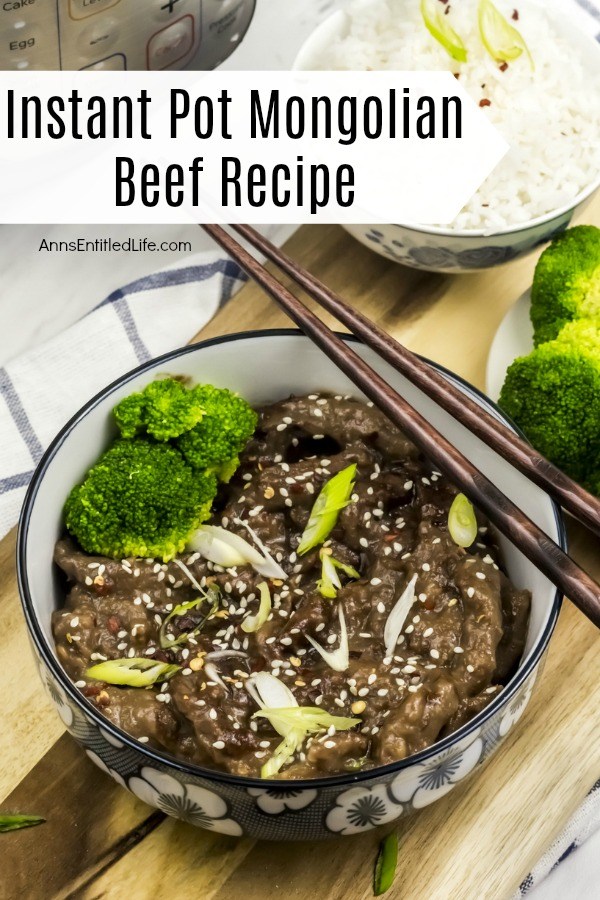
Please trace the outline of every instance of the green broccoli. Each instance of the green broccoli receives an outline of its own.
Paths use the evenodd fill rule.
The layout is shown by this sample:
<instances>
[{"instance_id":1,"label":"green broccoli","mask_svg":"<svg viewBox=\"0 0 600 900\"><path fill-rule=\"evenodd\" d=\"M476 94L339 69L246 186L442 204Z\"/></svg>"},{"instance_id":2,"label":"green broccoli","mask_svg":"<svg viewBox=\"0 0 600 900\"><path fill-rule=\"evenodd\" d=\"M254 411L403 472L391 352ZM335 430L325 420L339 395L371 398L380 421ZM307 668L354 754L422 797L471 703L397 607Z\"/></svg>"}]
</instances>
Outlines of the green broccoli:
<instances>
[{"instance_id":1,"label":"green broccoli","mask_svg":"<svg viewBox=\"0 0 600 900\"><path fill-rule=\"evenodd\" d=\"M198 473L189 466L176 449L168 445L139 438L130 440L117 440L90 470L83 482L72 490L65 505L66 528L87 552L118 558L131 556L170 559L184 550L187 541L196 528L210 516L211 506L217 490L216 477L209 473Z\"/></svg>"},{"instance_id":2,"label":"green broccoli","mask_svg":"<svg viewBox=\"0 0 600 900\"><path fill-rule=\"evenodd\" d=\"M531 318L534 328L534 342L536 346L558 337L560 331L567 322L584 318L600 320L600 228L582 225L571 228L556 238L540 257L535 272L532 290Z\"/></svg>"},{"instance_id":3,"label":"green broccoli","mask_svg":"<svg viewBox=\"0 0 600 900\"><path fill-rule=\"evenodd\" d=\"M230 479L238 463L237 457L255 430L258 418L255 412L244 399L226 389L221 389L208 385L200 385L192 389L205 413L199 424L179 437L176 443L188 463L196 469L212 469L224 482Z\"/></svg>"},{"instance_id":4,"label":"green broccoli","mask_svg":"<svg viewBox=\"0 0 600 900\"><path fill-rule=\"evenodd\" d=\"M539 451L574 479L591 486L590 479L598 468L597 460L600 432L600 326L597 321L581 320L566 324L557 338L538 347L529 356L518 358L509 368L499 401L500 405L524 432Z\"/></svg>"},{"instance_id":5,"label":"green broccoli","mask_svg":"<svg viewBox=\"0 0 600 900\"><path fill-rule=\"evenodd\" d=\"M123 438L131 438L146 433L157 440L164 441L178 437L198 424L202 419L204 412L196 392L172 377L149 383L142 392L132 394L121 401L113 410L116 421Z\"/></svg>"}]
</instances>

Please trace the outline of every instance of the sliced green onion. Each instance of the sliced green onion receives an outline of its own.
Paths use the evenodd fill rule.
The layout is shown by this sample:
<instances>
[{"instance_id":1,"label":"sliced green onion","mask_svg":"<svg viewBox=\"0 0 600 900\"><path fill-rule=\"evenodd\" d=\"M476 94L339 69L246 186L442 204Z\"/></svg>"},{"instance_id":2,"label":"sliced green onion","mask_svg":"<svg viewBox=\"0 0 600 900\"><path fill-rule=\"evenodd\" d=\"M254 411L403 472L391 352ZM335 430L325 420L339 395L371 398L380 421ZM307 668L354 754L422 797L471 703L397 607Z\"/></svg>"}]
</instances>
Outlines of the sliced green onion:
<instances>
[{"instance_id":1,"label":"sliced green onion","mask_svg":"<svg viewBox=\"0 0 600 900\"><path fill-rule=\"evenodd\" d=\"M257 672L245 681L245 688L261 709L268 708L272 710L280 708L290 709L298 706L296 699L290 689L276 677L267 672ZM278 722L279 727L272 725L275 729L284 739L276 748L273 754L261 768L261 778L270 778L277 774L283 765L300 749L305 735L304 731L296 731L286 723Z\"/></svg>"},{"instance_id":2,"label":"sliced green onion","mask_svg":"<svg viewBox=\"0 0 600 900\"><path fill-rule=\"evenodd\" d=\"M525 52L529 59L532 68L534 68L534 62L528 47L521 33L509 23L490 0L480 0L478 10L479 30L482 41L487 51L494 60L506 62L514 61Z\"/></svg>"},{"instance_id":3,"label":"sliced green onion","mask_svg":"<svg viewBox=\"0 0 600 900\"><path fill-rule=\"evenodd\" d=\"M397 832L393 831L381 843L376 861L374 874L373 891L375 896L380 896L389 890L393 883L396 871L398 856L398 839Z\"/></svg>"},{"instance_id":4,"label":"sliced green onion","mask_svg":"<svg viewBox=\"0 0 600 900\"><path fill-rule=\"evenodd\" d=\"M247 633L252 633L258 631L266 622L271 612L272 606L270 590L266 583L262 582L257 586L260 593L260 603L258 613L253 616L249 616L245 617L241 624L241 629Z\"/></svg>"},{"instance_id":5,"label":"sliced green onion","mask_svg":"<svg viewBox=\"0 0 600 900\"><path fill-rule=\"evenodd\" d=\"M285 737L277 746L273 754L261 768L261 777L265 779L274 777L280 770L284 764L292 758L297 751L301 748L304 736L301 732L297 734L292 732Z\"/></svg>"},{"instance_id":6,"label":"sliced green onion","mask_svg":"<svg viewBox=\"0 0 600 900\"><path fill-rule=\"evenodd\" d=\"M346 624L344 615L341 605L338 610L340 626L340 642L338 648L333 651L328 650L325 648L309 635L305 635L308 641L321 656L326 663L335 671L345 671L349 666L349 647Z\"/></svg>"},{"instance_id":7,"label":"sliced green onion","mask_svg":"<svg viewBox=\"0 0 600 900\"><path fill-rule=\"evenodd\" d=\"M354 772L362 770L369 759L369 757L366 756L358 758L349 758L345 761L343 766L345 770L350 772Z\"/></svg>"},{"instance_id":8,"label":"sliced green onion","mask_svg":"<svg viewBox=\"0 0 600 900\"><path fill-rule=\"evenodd\" d=\"M301 747L305 739L309 735L324 731L333 726L337 730L347 730L361 723L360 719L332 715L317 707L304 707L293 706L287 707L264 708L254 714L253 718L263 717L268 719L274 730L284 737L283 741L277 746L273 754L261 769L261 778L269 778L278 773L281 768Z\"/></svg>"},{"instance_id":9,"label":"sliced green onion","mask_svg":"<svg viewBox=\"0 0 600 900\"><path fill-rule=\"evenodd\" d=\"M302 535L299 547L297 552L302 555L325 541L335 525L340 511L348 505L354 486L354 480L356 472L356 464L352 464L339 472L324 484L314 504L306 527Z\"/></svg>"},{"instance_id":10,"label":"sliced green onion","mask_svg":"<svg viewBox=\"0 0 600 900\"><path fill-rule=\"evenodd\" d=\"M246 680L245 685L247 691L261 708L268 707L283 707L298 706L297 702L291 690L281 681L275 676L268 672L257 672Z\"/></svg>"},{"instance_id":11,"label":"sliced green onion","mask_svg":"<svg viewBox=\"0 0 600 900\"><path fill-rule=\"evenodd\" d=\"M198 552L206 559L225 568L231 568L239 565L250 564L261 561L261 555L241 537L218 526L203 525L199 527L187 544L187 549Z\"/></svg>"},{"instance_id":12,"label":"sliced green onion","mask_svg":"<svg viewBox=\"0 0 600 900\"><path fill-rule=\"evenodd\" d=\"M391 657L396 647L398 639L415 599L415 589L417 578L415 574L406 587L390 613L386 622L384 630L384 640L386 657Z\"/></svg>"},{"instance_id":13,"label":"sliced green onion","mask_svg":"<svg viewBox=\"0 0 600 900\"><path fill-rule=\"evenodd\" d=\"M455 543L459 546L466 548L471 546L475 541L477 537L477 522L474 507L464 494L458 493L454 499L449 511L448 518L448 527L450 535Z\"/></svg>"},{"instance_id":14,"label":"sliced green onion","mask_svg":"<svg viewBox=\"0 0 600 900\"><path fill-rule=\"evenodd\" d=\"M337 590L342 586L331 556L321 551L320 555L322 564L321 577L317 582L317 589L322 596L327 599L334 599L337 595Z\"/></svg>"},{"instance_id":15,"label":"sliced green onion","mask_svg":"<svg viewBox=\"0 0 600 900\"><path fill-rule=\"evenodd\" d=\"M317 707L300 707L290 689L276 677L266 672L258 672L246 680L245 687L261 709L254 714L253 718L263 717L267 719L275 730L283 739L267 762L261 768L261 778L270 778L277 774L281 768L301 747L306 737L311 734L326 730L332 726L337 730L346 730L360 724L362 720L332 715Z\"/></svg>"},{"instance_id":16,"label":"sliced green onion","mask_svg":"<svg viewBox=\"0 0 600 900\"><path fill-rule=\"evenodd\" d=\"M274 560L262 544L260 552L242 537L219 526L201 525L189 541L187 546L188 550L198 552L206 559L225 568L231 568L241 565L251 565L257 572L265 577L287 579L287 574ZM255 542L259 543L256 535L248 525L240 519L235 519L236 523L246 528L251 534Z\"/></svg>"},{"instance_id":17,"label":"sliced green onion","mask_svg":"<svg viewBox=\"0 0 600 900\"><path fill-rule=\"evenodd\" d=\"M293 730L303 730L307 735L334 727L337 731L347 730L362 723L362 719L334 715L318 707L307 707L293 706L287 707L264 708L253 714L253 718L263 717L268 719L279 734L285 734Z\"/></svg>"},{"instance_id":18,"label":"sliced green onion","mask_svg":"<svg viewBox=\"0 0 600 900\"><path fill-rule=\"evenodd\" d=\"M460 62L467 62L468 57L466 48L462 40L455 30L449 25L448 18L444 11L444 7L440 4L439 0L421 0L421 12L425 26L430 33L444 48L453 59Z\"/></svg>"},{"instance_id":19,"label":"sliced green onion","mask_svg":"<svg viewBox=\"0 0 600 900\"><path fill-rule=\"evenodd\" d=\"M219 607L220 590L216 587L211 587L208 592L199 588L202 592L202 596L193 600L185 602L174 607L167 617L164 620L161 626L159 636L159 641L161 648L166 649L179 645L188 641L190 637L194 637L201 631L208 619L212 617ZM197 608L206 601L212 602L210 610L205 614L196 627L191 631L180 635L176 638L171 638L167 632L167 627L171 620L175 617L181 616L190 611Z\"/></svg>"},{"instance_id":20,"label":"sliced green onion","mask_svg":"<svg viewBox=\"0 0 600 900\"><path fill-rule=\"evenodd\" d=\"M87 677L114 685L124 685L134 687L146 687L154 684L158 681L165 681L174 675L181 667L146 658L122 658L102 662L86 670Z\"/></svg>"},{"instance_id":21,"label":"sliced green onion","mask_svg":"<svg viewBox=\"0 0 600 900\"><path fill-rule=\"evenodd\" d=\"M0 833L9 832L39 825L45 822L45 818L35 815L0 815Z\"/></svg>"},{"instance_id":22,"label":"sliced green onion","mask_svg":"<svg viewBox=\"0 0 600 900\"><path fill-rule=\"evenodd\" d=\"M256 571L268 578L279 578L285 581L288 577L287 574L271 555L268 548L260 539L256 533L247 522L237 517L234 522L247 530L256 545L263 556L263 562L260 563L260 567L255 565Z\"/></svg>"},{"instance_id":23,"label":"sliced green onion","mask_svg":"<svg viewBox=\"0 0 600 900\"><path fill-rule=\"evenodd\" d=\"M321 578L317 582L317 588L322 597L329 599L333 599L337 596L337 592L342 586L337 570L341 571L349 577L355 579L360 579L360 574L354 568L337 560L324 547L320 552L320 556L322 565Z\"/></svg>"}]
</instances>

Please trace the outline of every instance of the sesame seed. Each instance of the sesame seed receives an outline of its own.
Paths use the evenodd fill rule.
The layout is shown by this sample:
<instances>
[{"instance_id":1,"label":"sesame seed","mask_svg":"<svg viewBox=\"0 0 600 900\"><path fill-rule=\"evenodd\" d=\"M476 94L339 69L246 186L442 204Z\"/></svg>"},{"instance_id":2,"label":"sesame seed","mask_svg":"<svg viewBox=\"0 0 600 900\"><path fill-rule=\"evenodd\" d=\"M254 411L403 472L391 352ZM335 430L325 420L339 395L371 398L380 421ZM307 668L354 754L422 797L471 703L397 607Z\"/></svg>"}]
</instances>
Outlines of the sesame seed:
<instances>
[{"instance_id":1,"label":"sesame seed","mask_svg":"<svg viewBox=\"0 0 600 900\"><path fill-rule=\"evenodd\" d=\"M423 633L423 637L428 637L432 635L433 633L433 629L432 627L428 627Z\"/></svg>"},{"instance_id":2,"label":"sesame seed","mask_svg":"<svg viewBox=\"0 0 600 900\"><path fill-rule=\"evenodd\" d=\"M377 679L377 674L375 673L371 673L368 677L367 681L369 685L372 685Z\"/></svg>"},{"instance_id":3,"label":"sesame seed","mask_svg":"<svg viewBox=\"0 0 600 900\"><path fill-rule=\"evenodd\" d=\"M368 548L369 544L367 539L363 537L362 536L359 540L359 544L364 548Z\"/></svg>"},{"instance_id":4,"label":"sesame seed","mask_svg":"<svg viewBox=\"0 0 600 900\"><path fill-rule=\"evenodd\" d=\"M485 580L486 578L485 574L481 572L476 572L475 574L477 578L481 580Z\"/></svg>"},{"instance_id":5,"label":"sesame seed","mask_svg":"<svg viewBox=\"0 0 600 900\"><path fill-rule=\"evenodd\" d=\"M423 563L422 566L422 570L426 572L429 572L431 567L429 563Z\"/></svg>"},{"instance_id":6,"label":"sesame seed","mask_svg":"<svg viewBox=\"0 0 600 900\"><path fill-rule=\"evenodd\" d=\"M379 601L377 605L377 611L382 614L385 613L385 606L383 602Z\"/></svg>"},{"instance_id":7,"label":"sesame seed","mask_svg":"<svg viewBox=\"0 0 600 900\"><path fill-rule=\"evenodd\" d=\"M469 587L467 590L467 595L470 599L471 598L473 597L475 593L475 589L473 587Z\"/></svg>"},{"instance_id":8,"label":"sesame seed","mask_svg":"<svg viewBox=\"0 0 600 900\"><path fill-rule=\"evenodd\" d=\"M430 656L435 659L439 659L440 655L438 650L434 649L431 649L430 652Z\"/></svg>"},{"instance_id":9,"label":"sesame seed","mask_svg":"<svg viewBox=\"0 0 600 900\"><path fill-rule=\"evenodd\" d=\"M377 586L381 584L382 582L380 578L375 577L370 580L370 584L374 586Z\"/></svg>"},{"instance_id":10,"label":"sesame seed","mask_svg":"<svg viewBox=\"0 0 600 900\"><path fill-rule=\"evenodd\" d=\"M409 480L404 483L404 488L406 491L410 490L413 486L413 481L411 480Z\"/></svg>"},{"instance_id":11,"label":"sesame seed","mask_svg":"<svg viewBox=\"0 0 600 900\"><path fill-rule=\"evenodd\" d=\"M332 749L336 746L335 741L331 740L328 740L324 742L324 747L328 749Z\"/></svg>"},{"instance_id":12,"label":"sesame seed","mask_svg":"<svg viewBox=\"0 0 600 900\"><path fill-rule=\"evenodd\" d=\"M380 697L384 697L387 696L388 692L388 689L386 688L382 688L377 691L377 695Z\"/></svg>"},{"instance_id":13,"label":"sesame seed","mask_svg":"<svg viewBox=\"0 0 600 900\"><path fill-rule=\"evenodd\" d=\"M464 653L463 647L457 646L455 647L454 648L454 653L456 654L460 654Z\"/></svg>"},{"instance_id":14,"label":"sesame seed","mask_svg":"<svg viewBox=\"0 0 600 900\"><path fill-rule=\"evenodd\" d=\"M359 697L364 697L368 695L369 691L370 690L366 687L362 687L364 688L359 689L358 694Z\"/></svg>"},{"instance_id":15,"label":"sesame seed","mask_svg":"<svg viewBox=\"0 0 600 900\"><path fill-rule=\"evenodd\" d=\"M218 741L213 742L212 746L216 749L220 749L218 750L224 749L225 745L224 741L220 740L216 740Z\"/></svg>"}]
</instances>

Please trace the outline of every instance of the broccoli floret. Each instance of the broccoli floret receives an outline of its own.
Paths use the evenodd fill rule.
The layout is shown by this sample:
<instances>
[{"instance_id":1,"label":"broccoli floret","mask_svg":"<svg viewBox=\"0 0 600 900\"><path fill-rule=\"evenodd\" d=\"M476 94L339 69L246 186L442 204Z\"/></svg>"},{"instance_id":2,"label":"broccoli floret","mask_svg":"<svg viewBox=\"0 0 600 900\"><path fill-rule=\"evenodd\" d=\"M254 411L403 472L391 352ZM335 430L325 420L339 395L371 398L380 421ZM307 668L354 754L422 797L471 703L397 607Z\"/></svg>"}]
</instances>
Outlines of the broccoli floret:
<instances>
[{"instance_id":1,"label":"broccoli floret","mask_svg":"<svg viewBox=\"0 0 600 900\"><path fill-rule=\"evenodd\" d=\"M534 342L536 346L558 337L560 331L566 323L578 319L600 319L600 228L582 225L568 230L554 240L541 256L536 267L532 290L531 318L534 328Z\"/></svg>"},{"instance_id":2,"label":"broccoli floret","mask_svg":"<svg viewBox=\"0 0 600 900\"><path fill-rule=\"evenodd\" d=\"M205 413L201 421L191 430L182 435L177 442L177 446L190 465L197 469L222 470L226 478L220 473L221 480L228 480L237 466L237 457L255 430L258 419L257 415L244 399L228 390L216 388L210 385L198 385L193 391Z\"/></svg>"},{"instance_id":3,"label":"broccoli floret","mask_svg":"<svg viewBox=\"0 0 600 900\"><path fill-rule=\"evenodd\" d=\"M587 484L598 466L597 459L600 430L600 327L596 321L582 320L567 324L556 339L540 346L528 356L517 359L509 368L499 401L500 405L523 430L534 446L538 450L574 479Z\"/></svg>"},{"instance_id":4,"label":"broccoli floret","mask_svg":"<svg viewBox=\"0 0 600 900\"><path fill-rule=\"evenodd\" d=\"M142 392L133 394L123 399L113 410L115 419L123 437L130 438L146 433L157 440L166 441L178 437L193 428L201 421L204 411L196 393L174 378L168 378L149 383Z\"/></svg>"},{"instance_id":5,"label":"broccoli floret","mask_svg":"<svg viewBox=\"0 0 600 900\"><path fill-rule=\"evenodd\" d=\"M72 490L65 505L66 527L87 552L118 558L131 556L170 559L184 550L187 541L195 529L210 516L211 507L217 488L216 477L209 473L198 473L189 466L174 447L142 439L117 441L89 471L84 481Z\"/></svg>"}]
</instances>

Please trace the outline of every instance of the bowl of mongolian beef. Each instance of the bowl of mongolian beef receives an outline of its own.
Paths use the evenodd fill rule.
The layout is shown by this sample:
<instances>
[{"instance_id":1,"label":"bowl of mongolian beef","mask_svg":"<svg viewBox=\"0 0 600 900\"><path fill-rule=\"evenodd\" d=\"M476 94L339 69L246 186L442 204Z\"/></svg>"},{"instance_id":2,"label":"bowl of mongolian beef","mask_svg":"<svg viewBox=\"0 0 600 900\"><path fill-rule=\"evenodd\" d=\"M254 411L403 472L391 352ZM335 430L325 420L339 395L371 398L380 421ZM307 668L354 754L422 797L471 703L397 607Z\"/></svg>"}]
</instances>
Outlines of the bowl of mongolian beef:
<instances>
[{"instance_id":1,"label":"bowl of mongolian beef","mask_svg":"<svg viewBox=\"0 0 600 900\"><path fill-rule=\"evenodd\" d=\"M68 729L95 763L144 801L188 822L228 834L275 839L311 839L358 832L390 822L447 794L494 752L526 708L559 610L560 596L519 550L497 535L463 495L301 334L290 331L237 335L186 348L139 367L92 399L58 435L35 473L21 517L18 551L20 590L43 682ZM360 344L356 349L558 542L565 545L561 519L552 501ZM461 389L499 416L491 403L449 374Z\"/></svg>"}]
</instances>

